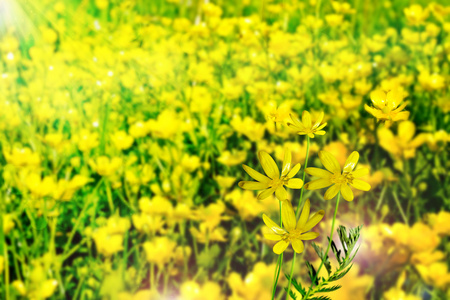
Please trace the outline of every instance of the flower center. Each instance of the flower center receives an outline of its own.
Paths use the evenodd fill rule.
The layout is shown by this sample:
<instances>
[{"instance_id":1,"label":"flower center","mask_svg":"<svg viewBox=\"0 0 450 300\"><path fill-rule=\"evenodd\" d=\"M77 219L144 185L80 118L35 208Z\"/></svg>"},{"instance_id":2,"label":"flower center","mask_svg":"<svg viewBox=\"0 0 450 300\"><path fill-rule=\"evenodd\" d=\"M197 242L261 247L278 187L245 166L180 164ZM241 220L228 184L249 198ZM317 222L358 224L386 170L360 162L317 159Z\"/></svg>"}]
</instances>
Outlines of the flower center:
<instances>
[{"instance_id":1,"label":"flower center","mask_svg":"<svg viewBox=\"0 0 450 300\"><path fill-rule=\"evenodd\" d=\"M351 173L345 172L342 174L334 174L330 179L333 183L338 184L343 184L350 183L353 181L353 177Z\"/></svg>"},{"instance_id":2,"label":"flower center","mask_svg":"<svg viewBox=\"0 0 450 300\"><path fill-rule=\"evenodd\" d=\"M286 177L288 176L284 176L278 179L273 179L270 184L271 187L279 187L287 184L288 180L290 180Z\"/></svg>"}]
</instances>

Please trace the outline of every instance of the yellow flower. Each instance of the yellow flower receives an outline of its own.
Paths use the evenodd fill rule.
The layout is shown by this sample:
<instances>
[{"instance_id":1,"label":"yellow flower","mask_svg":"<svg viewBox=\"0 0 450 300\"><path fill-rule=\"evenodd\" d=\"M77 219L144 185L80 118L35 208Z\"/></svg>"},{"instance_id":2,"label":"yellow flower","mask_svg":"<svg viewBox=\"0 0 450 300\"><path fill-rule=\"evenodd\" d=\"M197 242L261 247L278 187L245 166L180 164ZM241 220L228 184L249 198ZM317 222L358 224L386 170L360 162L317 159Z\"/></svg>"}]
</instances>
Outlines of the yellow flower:
<instances>
[{"instance_id":1,"label":"yellow flower","mask_svg":"<svg viewBox=\"0 0 450 300\"><path fill-rule=\"evenodd\" d=\"M407 19L411 25L419 25L423 24L426 19L428 18L429 14L429 13L428 9L423 9L421 5L415 4L411 5L411 6L404 9L404 12Z\"/></svg>"},{"instance_id":2,"label":"yellow flower","mask_svg":"<svg viewBox=\"0 0 450 300\"><path fill-rule=\"evenodd\" d=\"M441 289L447 289L450 284L450 273L447 266L447 263L443 262L436 262L428 266L420 265L416 265L417 270L420 274L426 283L430 284L437 287Z\"/></svg>"},{"instance_id":3,"label":"yellow flower","mask_svg":"<svg viewBox=\"0 0 450 300\"><path fill-rule=\"evenodd\" d=\"M311 138L314 138L314 134L319 135L323 135L326 133L323 129L328 123L321 123L324 116L323 112L320 113L314 124L312 123L311 114L307 111L303 111L302 116L302 120L301 122L295 118L291 115L292 123L287 123L288 126L296 131L300 135L307 135Z\"/></svg>"},{"instance_id":4,"label":"yellow flower","mask_svg":"<svg viewBox=\"0 0 450 300\"><path fill-rule=\"evenodd\" d=\"M111 139L115 147L120 150L125 150L131 147L134 141L134 138L126 133L127 132L120 130L122 131L117 131L113 136L112 134Z\"/></svg>"},{"instance_id":5,"label":"yellow flower","mask_svg":"<svg viewBox=\"0 0 450 300\"><path fill-rule=\"evenodd\" d=\"M398 299L405 300L420 300L423 298L414 295L408 294L399 287L394 287L390 289L383 294L384 298L384 299L389 300L400 300Z\"/></svg>"},{"instance_id":6,"label":"yellow flower","mask_svg":"<svg viewBox=\"0 0 450 300\"><path fill-rule=\"evenodd\" d=\"M320 235L315 232L307 232L310 230L321 221L324 216L324 209L317 212L310 217L310 203L309 199L306 201L298 222L297 222L293 208L289 200L284 200L282 203L281 213L284 226L286 230L283 229L263 213L263 222L274 232L270 234L264 234L265 238L271 240L278 241L273 248L274 253L281 254L288 246L290 242L295 252L300 253L305 249L302 240L309 240L314 239Z\"/></svg>"},{"instance_id":7,"label":"yellow flower","mask_svg":"<svg viewBox=\"0 0 450 300\"><path fill-rule=\"evenodd\" d=\"M104 176L109 176L113 175L116 171L118 169L122 166L122 159L118 157L115 157L111 159L106 156L101 156L94 159L96 160L92 159L89 160L89 164L93 170L95 170L99 175Z\"/></svg>"},{"instance_id":8,"label":"yellow flower","mask_svg":"<svg viewBox=\"0 0 450 300\"><path fill-rule=\"evenodd\" d=\"M354 197L353 192L348 184L357 189L365 191L370 190L371 186L367 183L357 178L367 175L369 171L367 168L362 168L354 171L354 169L359 159L359 153L356 151L352 152L345 162L342 172L339 164L336 158L328 152L324 151L319 151L319 158L324 166L329 171L317 168L306 168L305 172L310 175L321 178L307 183L304 188L312 190L324 188L332 185L326 192L324 196L324 200L329 200L335 197L339 191L340 191L345 200L352 201Z\"/></svg>"},{"instance_id":9,"label":"yellow flower","mask_svg":"<svg viewBox=\"0 0 450 300\"><path fill-rule=\"evenodd\" d=\"M281 176L278 168L274 160L267 152L261 151L258 153L258 157L263 168L267 176L264 175L251 168L246 165L243 165L244 170L254 179L257 181L243 181L239 182L239 186L244 189L253 190L265 190L257 195L258 200L264 199L275 193L276 198L281 201L287 199L288 194L284 187L285 184L288 188L299 189L303 186L303 180L293 177L297 174L301 167L299 163L292 167L291 166L291 152L287 150L284 158Z\"/></svg>"},{"instance_id":10,"label":"yellow flower","mask_svg":"<svg viewBox=\"0 0 450 300\"><path fill-rule=\"evenodd\" d=\"M156 237L150 241L145 242L143 246L147 257L147 261L151 263L155 263L161 267L172 259L176 245L175 242L166 237Z\"/></svg>"},{"instance_id":11,"label":"yellow flower","mask_svg":"<svg viewBox=\"0 0 450 300\"><path fill-rule=\"evenodd\" d=\"M97 247L97 251L102 254L108 257L115 253L123 250L123 234L111 234L109 227L102 227L97 229L97 231L92 234L94 240Z\"/></svg>"},{"instance_id":12,"label":"yellow flower","mask_svg":"<svg viewBox=\"0 0 450 300\"><path fill-rule=\"evenodd\" d=\"M414 123L410 121L404 121L399 124L398 129L398 135L395 137L391 130L381 127L377 132L379 140L380 146L393 155L398 158L402 157L406 159L415 157L416 148L420 147L426 141L427 137L425 134L420 134L413 139L416 129Z\"/></svg>"},{"instance_id":13,"label":"yellow flower","mask_svg":"<svg viewBox=\"0 0 450 300\"><path fill-rule=\"evenodd\" d=\"M371 107L366 104L364 109L380 121L386 121L386 125L389 126L394 122L408 119L410 113L407 111L401 111L407 106L407 101L402 104L403 98L403 94L400 89L390 90L387 94L380 90L376 90L371 92L370 97L375 107Z\"/></svg>"}]
</instances>

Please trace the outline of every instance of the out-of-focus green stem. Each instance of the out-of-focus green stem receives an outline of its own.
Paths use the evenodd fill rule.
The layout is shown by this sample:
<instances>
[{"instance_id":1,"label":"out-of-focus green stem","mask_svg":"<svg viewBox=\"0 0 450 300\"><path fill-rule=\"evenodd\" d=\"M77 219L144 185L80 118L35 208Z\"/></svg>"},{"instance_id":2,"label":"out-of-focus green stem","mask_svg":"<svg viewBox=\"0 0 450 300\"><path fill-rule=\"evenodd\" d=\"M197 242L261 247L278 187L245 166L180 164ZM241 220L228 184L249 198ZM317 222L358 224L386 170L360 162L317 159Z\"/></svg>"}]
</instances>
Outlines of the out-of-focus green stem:
<instances>
[{"instance_id":1,"label":"out-of-focus green stem","mask_svg":"<svg viewBox=\"0 0 450 300\"><path fill-rule=\"evenodd\" d=\"M272 294L272 300L274 299L277 285L282 265L283 259L283 253L281 253L278 258L277 263L275 270L273 285ZM282 222L281 205L281 201L279 201L280 219L280 227L282 227Z\"/></svg>"}]
</instances>

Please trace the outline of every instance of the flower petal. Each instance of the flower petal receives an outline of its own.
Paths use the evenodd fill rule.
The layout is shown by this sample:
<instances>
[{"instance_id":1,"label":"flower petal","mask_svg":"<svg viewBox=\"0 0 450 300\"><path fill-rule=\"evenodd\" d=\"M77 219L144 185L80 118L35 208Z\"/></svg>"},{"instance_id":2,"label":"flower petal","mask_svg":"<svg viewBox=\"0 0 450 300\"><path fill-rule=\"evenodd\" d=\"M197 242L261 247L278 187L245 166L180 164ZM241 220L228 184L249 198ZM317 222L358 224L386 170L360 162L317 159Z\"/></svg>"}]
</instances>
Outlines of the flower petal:
<instances>
[{"instance_id":1,"label":"flower petal","mask_svg":"<svg viewBox=\"0 0 450 300\"><path fill-rule=\"evenodd\" d=\"M370 93L370 98L374 105L381 109L385 106L386 100L386 95L383 91L379 90L375 90Z\"/></svg>"},{"instance_id":2,"label":"flower petal","mask_svg":"<svg viewBox=\"0 0 450 300\"><path fill-rule=\"evenodd\" d=\"M326 200L330 200L334 198L340 190L341 186L340 184L335 184L329 188L325 193L324 198Z\"/></svg>"},{"instance_id":3,"label":"flower petal","mask_svg":"<svg viewBox=\"0 0 450 300\"><path fill-rule=\"evenodd\" d=\"M286 234L286 231L279 226L272 220L267 216L268 215L263 214L263 220L266 226L270 229L276 234L281 235Z\"/></svg>"},{"instance_id":4,"label":"flower petal","mask_svg":"<svg viewBox=\"0 0 450 300\"><path fill-rule=\"evenodd\" d=\"M392 90L387 93L386 100L388 108L392 110L396 108L403 100L403 92L399 89L398 88Z\"/></svg>"},{"instance_id":5,"label":"flower petal","mask_svg":"<svg viewBox=\"0 0 450 300\"><path fill-rule=\"evenodd\" d=\"M269 197L270 196L275 192L276 188L277 187L273 187L268 189L267 189L259 193L257 197L258 200L262 200Z\"/></svg>"},{"instance_id":6,"label":"flower petal","mask_svg":"<svg viewBox=\"0 0 450 300\"><path fill-rule=\"evenodd\" d=\"M352 172L352 176L355 178L357 178L365 176L369 174L369 169L367 168L362 168L358 169Z\"/></svg>"},{"instance_id":7,"label":"flower petal","mask_svg":"<svg viewBox=\"0 0 450 300\"><path fill-rule=\"evenodd\" d=\"M273 252L279 255L280 254L285 251L289 244L289 242L282 240L280 241L274 245L273 250Z\"/></svg>"},{"instance_id":8,"label":"flower petal","mask_svg":"<svg viewBox=\"0 0 450 300\"><path fill-rule=\"evenodd\" d=\"M290 178L286 185L288 188L295 189L301 189L303 185L303 180L299 178Z\"/></svg>"},{"instance_id":9,"label":"flower petal","mask_svg":"<svg viewBox=\"0 0 450 300\"><path fill-rule=\"evenodd\" d=\"M242 166L243 168L246 172L250 176L257 181L262 182L269 182L271 179L264 175L260 173L248 166L244 164Z\"/></svg>"},{"instance_id":10,"label":"flower petal","mask_svg":"<svg viewBox=\"0 0 450 300\"><path fill-rule=\"evenodd\" d=\"M304 250L304 246L303 242L299 239L297 239L290 241L292 242L292 246L295 252L298 253L302 253Z\"/></svg>"},{"instance_id":11,"label":"flower petal","mask_svg":"<svg viewBox=\"0 0 450 300\"><path fill-rule=\"evenodd\" d=\"M310 230L315 226L323 219L324 215L324 210L320 210L310 217L308 221L302 230L305 232Z\"/></svg>"},{"instance_id":12,"label":"flower petal","mask_svg":"<svg viewBox=\"0 0 450 300\"><path fill-rule=\"evenodd\" d=\"M282 239L282 236L281 236L277 234L264 234L264 237L269 240L276 241L278 241Z\"/></svg>"},{"instance_id":13,"label":"flower petal","mask_svg":"<svg viewBox=\"0 0 450 300\"><path fill-rule=\"evenodd\" d=\"M289 171L291 167L292 156L291 155L291 151L290 151L286 149L285 152L284 160L283 161L282 172L281 176L285 176Z\"/></svg>"},{"instance_id":14,"label":"flower petal","mask_svg":"<svg viewBox=\"0 0 450 300\"><path fill-rule=\"evenodd\" d=\"M326 169L333 173L340 173L341 171L340 165L339 164L336 158L330 153L322 150L322 151L319 152L319 158Z\"/></svg>"},{"instance_id":15,"label":"flower petal","mask_svg":"<svg viewBox=\"0 0 450 300\"><path fill-rule=\"evenodd\" d=\"M305 233L299 236L299 239L304 240L311 240L317 238L319 235L319 233L313 232L309 232Z\"/></svg>"},{"instance_id":16,"label":"flower petal","mask_svg":"<svg viewBox=\"0 0 450 300\"><path fill-rule=\"evenodd\" d=\"M401 140L405 142L409 142L413 137L415 133L416 129L414 123L410 121L404 121L400 123L399 122L398 131L398 135Z\"/></svg>"},{"instance_id":17,"label":"flower petal","mask_svg":"<svg viewBox=\"0 0 450 300\"><path fill-rule=\"evenodd\" d=\"M312 167L308 168L306 168L305 171L308 174L315 177L326 178L330 178L332 175L333 174L328 171L323 169Z\"/></svg>"},{"instance_id":18,"label":"flower petal","mask_svg":"<svg viewBox=\"0 0 450 300\"><path fill-rule=\"evenodd\" d=\"M288 195L287 192L283 186L280 186L276 188L275 193L276 198L280 201L286 200Z\"/></svg>"},{"instance_id":19,"label":"flower petal","mask_svg":"<svg viewBox=\"0 0 450 300\"><path fill-rule=\"evenodd\" d=\"M298 164L294 165L287 175L287 178L291 178L295 176L297 174L301 167L301 164L300 163L296 163Z\"/></svg>"},{"instance_id":20,"label":"flower petal","mask_svg":"<svg viewBox=\"0 0 450 300\"><path fill-rule=\"evenodd\" d=\"M306 129L307 128L312 128L312 122L310 113L307 111L303 111L302 116L302 122Z\"/></svg>"},{"instance_id":21,"label":"flower petal","mask_svg":"<svg viewBox=\"0 0 450 300\"><path fill-rule=\"evenodd\" d=\"M300 129L303 130L305 129L304 125L296 118L291 114L290 115L291 119L293 123L293 125L294 125Z\"/></svg>"},{"instance_id":22,"label":"flower petal","mask_svg":"<svg viewBox=\"0 0 450 300\"><path fill-rule=\"evenodd\" d=\"M318 135L324 135L327 133L325 131L321 130L320 131L316 131L315 134Z\"/></svg>"},{"instance_id":23,"label":"flower petal","mask_svg":"<svg viewBox=\"0 0 450 300\"><path fill-rule=\"evenodd\" d=\"M404 111L400 112L396 114L392 117L392 121L404 121L409 119L410 114L411 113L407 111Z\"/></svg>"},{"instance_id":24,"label":"flower petal","mask_svg":"<svg viewBox=\"0 0 450 300\"><path fill-rule=\"evenodd\" d=\"M314 180L309 182L305 184L305 189L312 190L314 190L324 188L329 186L332 184L331 180L322 178L320 179Z\"/></svg>"},{"instance_id":25,"label":"flower petal","mask_svg":"<svg viewBox=\"0 0 450 300\"><path fill-rule=\"evenodd\" d=\"M340 190L343 197L346 201L353 201L354 197L353 192L350 187L346 184L343 184Z\"/></svg>"},{"instance_id":26,"label":"flower petal","mask_svg":"<svg viewBox=\"0 0 450 300\"><path fill-rule=\"evenodd\" d=\"M294 211L291 202L288 200L284 200L283 202L282 200L281 213L284 226L288 232L292 231L296 226L296 219Z\"/></svg>"},{"instance_id":27,"label":"flower petal","mask_svg":"<svg viewBox=\"0 0 450 300\"><path fill-rule=\"evenodd\" d=\"M273 159L268 153L264 151L260 151L258 154L259 159L262 166L266 174L272 179L279 179L280 176L278 167Z\"/></svg>"},{"instance_id":28,"label":"flower petal","mask_svg":"<svg viewBox=\"0 0 450 300\"><path fill-rule=\"evenodd\" d=\"M322 122L324 116L324 112L322 111L319 115L317 119L316 120L315 124L313 125L313 129L317 129L319 127L321 122Z\"/></svg>"},{"instance_id":29,"label":"flower petal","mask_svg":"<svg viewBox=\"0 0 450 300\"><path fill-rule=\"evenodd\" d=\"M307 199L302 209L302 211L298 222L296 228L300 230L305 227L306 224L308 220L310 212L310 201L311 200Z\"/></svg>"},{"instance_id":30,"label":"flower petal","mask_svg":"<svg viewBox=\"0 0 450 300\"><path fill-rule=\"evenodd\" d=\"M353 179L353 180L350 184L355 188L359 190L365 191L369 191L371 188L370 184L362 180L358 179Z\"/></svg>"},{"instance_id":31,"label":"flower petal","mask_svg":"<svg viewBox=\"0 0 450 300\"><path fill-rule=\"evenodd\" d=\"M357 151L353 151L347 159L344 165L343 172L351 172L355 167L358 162L359 158L359 154Z\"/></svg>"},{"instance_id":32,"label":"flower petal","mask_svg":"<svg viewBox=\"0 0 450 300\"><path fill-rule=\"evenodd\" d=\"M268 188L267 184L266 183L251 181L241 181L237 184L243 189L252 190L262 190Z\"/></svg>"}]
</instances>

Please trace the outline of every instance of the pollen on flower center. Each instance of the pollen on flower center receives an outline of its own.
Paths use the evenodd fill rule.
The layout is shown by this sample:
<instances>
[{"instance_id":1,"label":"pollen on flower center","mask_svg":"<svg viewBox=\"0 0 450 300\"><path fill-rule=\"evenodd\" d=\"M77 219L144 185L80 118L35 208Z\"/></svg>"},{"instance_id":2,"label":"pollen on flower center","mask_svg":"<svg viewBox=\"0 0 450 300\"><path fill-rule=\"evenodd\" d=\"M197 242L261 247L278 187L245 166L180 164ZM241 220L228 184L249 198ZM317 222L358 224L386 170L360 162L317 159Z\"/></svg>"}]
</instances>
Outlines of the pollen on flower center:
<instances>
[{"instance_id":1,"label":"pollen on flower center","mask_svg":"<svg viewBox=\"0 0 450 300\"><path fill-rule=\"evenodd\" d=\"M352 175L349 173L345 173L343 174L337 174L333 175L330 179L333 183L338 184L342 184L351 183L353 179Z\"/></svg>"}]
</instances>

